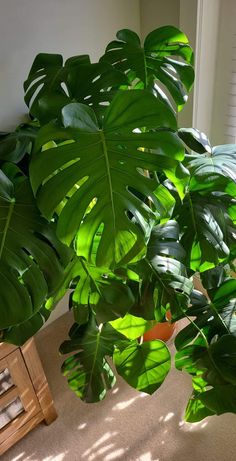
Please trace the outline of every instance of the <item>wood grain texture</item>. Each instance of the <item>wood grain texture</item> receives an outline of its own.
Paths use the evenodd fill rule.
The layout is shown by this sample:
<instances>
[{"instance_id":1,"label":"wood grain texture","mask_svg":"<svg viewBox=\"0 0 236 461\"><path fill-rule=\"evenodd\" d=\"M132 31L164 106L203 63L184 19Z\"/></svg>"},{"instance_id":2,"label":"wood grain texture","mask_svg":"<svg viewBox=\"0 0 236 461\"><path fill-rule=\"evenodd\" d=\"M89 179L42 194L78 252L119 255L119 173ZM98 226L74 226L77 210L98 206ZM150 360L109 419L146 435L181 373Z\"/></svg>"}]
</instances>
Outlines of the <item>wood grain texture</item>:
<instances>
[{"instance_id":1,"label":"wood grain texture","mask_svg":"<svg viewBox=\"0 0 236 461\"><path fill-rule=\"evenodd\" d=\"M42 421L44 417L41 411L29 420L22 426L14 432L0 444L0 456L4 453L13 445L17 442Z\"/></svg>"},{"instance_id":2,"label":"wood grain texture","mask_svg":"<svg viewBox=\"0 0 236 461\"><path fill-rule=\"evenodd\" d=\"M21 351L27 368L36 394L45 419L45 424L51 424L57 417L57 415L52 397L48 384L38 352L33 337L21 348Z\"/></svg>"},{"instance_id":3,"label":"wood grain texture","mask_svg":"<svg viewBox=\"0 0 236 461\"><path fill-rule=\"evenodd\" d=\"M0 342L0 359L4 358L5 357L12 352L18 348L17 346L6 343Z\"/></svg>"},{"instance_id":4,"label":"wood grain texture","mask_svg":"<svg viewBox=\"0 0 236 461\"><path fill-rule=\"evenodd\" d=\"M44 371L38 354L34 340L30 339L23 347L19 348L8 344L0 343L0 370L9 369L13 385L0 395L0 409L2 409L7 405L19 398L22 404L22 411L10 422L0 429L0 455L2 454L38 424L43 420L47 425L55 420L57 415Z\"/></svg>"},{"instance_id":5,"label":"wood grain texture","mask_svg":"<svg viewBox=\"0 0 236 461\"><path fill-rule=\"evenodd\" d=\"M30 419L34 416L41 411L41 409L30 378L21 353L20 349L15 350L4 359L4 363L10 372L11 377L15 388L14 395L12 399L7 398L6 404L12 402L18 397L20 398L23 408L22 412L17 416L10 422L0 430L0 444L8 438ZM5 393L0 397L5 400Z\"/></svg>"}]
</instances>

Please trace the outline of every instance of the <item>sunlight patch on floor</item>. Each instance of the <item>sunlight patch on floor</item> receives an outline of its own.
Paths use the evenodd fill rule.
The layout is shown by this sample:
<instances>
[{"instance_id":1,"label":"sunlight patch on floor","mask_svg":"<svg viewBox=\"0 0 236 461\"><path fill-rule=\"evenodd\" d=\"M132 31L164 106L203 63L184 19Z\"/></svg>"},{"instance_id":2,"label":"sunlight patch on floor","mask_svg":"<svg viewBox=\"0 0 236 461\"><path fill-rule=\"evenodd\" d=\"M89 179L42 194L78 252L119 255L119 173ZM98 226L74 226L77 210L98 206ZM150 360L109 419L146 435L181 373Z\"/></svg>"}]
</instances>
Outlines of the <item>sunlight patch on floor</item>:
<instances>
[{"instance_id":1,"label":"sunlight patch on floor","mask_svg":"<svg viewBox=\"0 0 236 461\"><path fill-rule=\"evenodd\" d=\"M79 430L83 430L87 425L87 423L81 423L78 427Z\"/></svg>"},{"instance_id":2,"label":"sunlight patch on floor","mask_svg":"<svg viewBox=\"0 0 236 461\"><path fill-rule=\"evenodd\" d=\"M107 432L99 439L88 449L81 455L81 458L84 458L89 457L89 461L92 461L94 453L93 452L102 444L107 441L111 438L117 435L119 433L114 431L115 432Z\"/></svg>"},{"instance_id":3,"label":"sunlight patch on floor","mask_svg":"<svg viewBox=\"0 0 236 461\"><path fill-rule=\"evenodd\" d=\"M123 456L127 450L127 447L126 449L122 448L120 449L118 449L114 451L106 456L105 455L104 461L111 461L121 457L122 455L122 460L126 459Z\"/></svg>"},{"instance_id":4,"label":"sunlight patch on floor","mask_svg":"<svg viewBox=\"0 0 236 461\"><path fill-rule=\"evenodd\" d=\"M96 450L88 456L87 461L92 461L96 460L98 456L103 454L107 452L107 451L112 449L114 446L114 444L109 444L104 447L100 448L101 449Z\"/></svg>"},{"instance_id":5,"label":"sunlight patch on floor","mask_svg":"<svg viewBox=\"0 0 236 461\"><path fill-rule=\"evenodd\" d=\"M129 400L117 403L112 409L113 410L122 410L128 408L131 404L135 402L135 399L136 401L138 397L134 397L130 399Z\"/></svg>"},{"instance_id":6,"label":"sunlight patch on floor","mask_svg":"<svg viewBox=\"0 0 236 461\"><path fill-rule=\"evenodd\" d=\"M117 388L115 388L112 392L112 394L116 394L119 390L118 386Z\"/></svg>"},{"instance_id":7,"label":"sunlight patch on floor","mask_svg":"<svg viewBox=\"0 0 236 461\"><path fill-rule=\"evenodd\" d=\"M22 452L22 453L13 458L12 461L19 461L23 458L24 461L25 458L22 457L25 455L25 452Z\"/></svg>"},{"instance_id":8,"label":"sunlight patch on floor","mask_svg":"<svg viewBox=\"0 0 236 461\"><path fill-rule=\"evenodd\" d=\"M150 452L148 452L144 454L139 457L137 461L156 461L160 461L159 457L157 460L157 458L154 460L152 457L152 456Z\"/></svg>"},{"instance_id":9,"label":"sunlight patch on floor","mask_svg":"<svg viewBox=\"0 0 236 461\"><path fill-rule=\"evenodd\" d=\"M65 456L68 452L63 452L65 453L62 453L58 455L47 456L47 457L42 459L42 461L61 461L63 460Z\"/></svg>"},{"instance_id":10,"label":"sunlight patch on floor","mask_svg":"<svg viewBox=\"0 0 236 461\"><path fill-rule=\"evenodd\" d=\"M169 412L164 418L163 421L166 422L173 418L174 414L173 412Z\"/></svg>"}]
</instances>

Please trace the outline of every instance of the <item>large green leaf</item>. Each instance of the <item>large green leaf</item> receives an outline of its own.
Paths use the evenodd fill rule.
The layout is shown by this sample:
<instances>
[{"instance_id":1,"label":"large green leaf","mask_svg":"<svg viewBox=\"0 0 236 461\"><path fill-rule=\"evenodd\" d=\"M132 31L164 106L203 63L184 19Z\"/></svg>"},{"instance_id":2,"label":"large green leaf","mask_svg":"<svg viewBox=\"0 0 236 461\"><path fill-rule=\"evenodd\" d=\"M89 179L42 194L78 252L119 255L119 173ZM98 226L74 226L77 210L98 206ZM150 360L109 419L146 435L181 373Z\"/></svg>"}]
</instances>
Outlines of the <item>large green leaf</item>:
<instances>
[{"instance_id":1,"label":"large green leaf","mask_svg":"<svg viewBox=\"0 0 236 461\"><path fill-rule=\"evenodd\" d=\"M230 412L236 414L236 386L230 385L221 385L211 389L199 395L199 398L204 405L212 412L207 414L214 414L219 415Z\"/></svg>"},{"instance_id":2,"label":"large green leaf","mask_svg":"<svg viewBox=\"0 0 236 461\"><path fill-rule=\"evenodd\" d=\"M77 323L81 324L88 320L90 307L96 315L96 318L99 323L103 323L124 316L134 303L134 297L129 287L119 278L104 268L94 266L89 264L81 258L79 258L76 267L73 272L75 289L71 295L71 306L74 312L74 317Z\"/></svg>"},{"instance_id":3,"label":"large green leaf","mask_svg":"<svg viewBox=\"0 0 236 461\"><path fill-rule=\"evenodd\" d=\"M235 198L236 192L236 145L224 145L211 148L213 152L195 156L186 163L191 175L190 186L191 191L218 191L222 190L228 192Z\"/></svg>"},{"instance_id":4,"label":"large green leaf","mask_svg":"<svg viewBox=\"0 0 236 461\"><path fill-rule=\"evenodd\" d=\"M236 385L236 337L232 335L228 334L222 336L218 341L212 344L210 350L211 356L223 378L228 382L232 384Z\"/></svg>"},{"instance_id":5,"label":"large green leaf","mask_svg":"<svg viewBox=\"0 0 236 461\"><path fill-rule=\"evenodd\" d=\"M214 194L202 195L196 192L190 192L186 196L182 204L178 204L175 210L175 215L180 227L180 231L182 235L181 242L186 251L186 265L195 271L203 271L208 270L227 260L230 255L230 250L235 247L236 242L235 227L229 215L227 207L224 198L219 194Z\"/></svg>"},{"instance_id":6,"label":"large green leaf","mask_svg":"<svg viewBox=\"0 0 236 461\"><path fill-rule=\"evenodd\" d=\"M177 222L170 220L163 224L156 226L153 230L147 248L147 260L151 269L152 277L155 282L154 294L156 307L156 312L155 316L157 320L161 320L163 314L170 310L173 319L177 318L187 307L189 302L189 297L193 286L191 281L187 277L186 269L182 262L185 256L185 252L179 241L179 228Z\"/></svg>"},{"instance_id":7,"label":"large green leaf","mask_svg":"<svg viewBox=\"0 0 236 461\"><path fill-rule=\"evenodd\" d=\"M236 388L236 324L234 320L235 314L235 305L236 283L236 279L227 279L222 282L220 286L211 291L212 299L207 299L201 292L193 291L191 298L191 306L186 313L186 315L190 321L189 325L179 332L175 339L175 343L177 350L175 361L177 369L184 370L193 376L193 393L187 406L185 416L188 422L193 422L198 421L212 414L221 414L228 411L236 412L233 394Z\"/></svg>"},{"instance_id":8,"label":"large green leaf","mask_svg":"<svg viewBox=\"0 0 236 461\"><path fill-rule=\"evenodd\" d=\"M4 166L4 172L0 170L0 301L1 305L0 320L0 330L23 322L39 310L47 297L55 290L63 277L64 270L71 256L71 252L56 238L54 226L49 224L41 217L34 200L28 179L22 175L18 168L9 164Z\"/></svg>"},{"instance_id":9,"label":"large green leaf","mask_svg":"<svg viewBox=\"0 0 236 461\"><path fill-rule=\"evenodd\" d=\"M193 54L186 35L176 28L172 26L165 26L151 32L146 38L142 47L139 37L135 32L125 29L118 31L117 36L118 40L110 42L107 47L104 55L100 60L107 61L120 71L125 72L129 80L130 85L136 88L150 88L161 96L161 90L163 86L172 97L180 110L182 106L187 100L187 95L192 86L194 78L194 71L192 66Z\"/></svg>"},{"instance_id":10,"label":"large green leaf","mask_svg":"<svg viewBox=\"0 0 236 461\"><path fill-rule=\"evenodd\" d=\"M163 382L169 372L171 364L171 356L166 344L159 340L151 341L140 344L136 341L131 342L131 344L124 348L116 348L113 357L117 372L133 387L138 390L151 394L157 390Z\"/></svg>"},{"instance_id":11,"label":"large green leaf","mask_svg":"<svg viewBox=\"0 0 236 461\"><path fill-rule=\"evenodd\" d=\"M156 179L143 174L143 170L152 171L170 169L174 170L184 156L183 146L174 132L176 128L176 121L172 112L156 98L145 90L141 91L129 90L117 94L105 113L102 130L99 126L95 115L90 107L80 104L71 104L63 108L62 113L63 126L52 123L44 127L38 135L35 153L30 168L31 183L40 208L47 218L51 218L59 205L63 207L58 219L57 234L62 241L69 245L77 233L77 254L90 261L98 230L101 234L96 254L96 265L108 267L123 263L133 259L142 249L149 235L151 221L158 216L158 200L153 192L158 184ZM46 142L60 140L73 140L69 143L41 151ZM145 133L136 131L145 127ZM149 200L146 204L145 197ZM152 130L158 127L158 131Z\"/></svg>"},{"instance_id":12,"label":"large green leaf","mask_svg":"<svg viewBox=\"0 0 236 461\"><path fill-rule=\"evenodd\" d=\"M39 331L49 317L51 312L44 307L42 308L25 321L14 326L12 326L2 331L1 341L16 345L21 346L31 337Z\"/></svg>"},{"instance_id":13,"label":"large green leaf","mask_svg":"<svg viewBox=\"0 0 236 461\"><path fill-rule=\"evenodd\" d=\"M198 421L210 415L215 414L219 415L228 412L236 413L236 388L235 384L236 350L236 338L230 335L223 335L219 340L211 344L208 349L202 349L199 353L194 345L185 347L181 351L177 353L176 365L181 369L185 368L189 372L194 375L193 382L194 391L186 409L185 417L187 421L192 422ZM189 364L192 363L192 368Z\"/></svg>"},{"instance_id":14,"label":"large green leaf","mask_svg":"<svg viewBox=\"0 0 236 461\"><path fill-rule=\"evenodd\" d=\"M222 283L214 292L211 300L207 299L201 292L194 290L191 295L191 305L186 313L189 317L194 318L194 322L182 329L177 335L175 339L175 344L178 351L187 345L193 342L193 340L201 335L200 331L206 336L209 342L215 337L224 334L231 333L232 337L236 336L236 319L235 321L236 303L235 299L236 293L236 279L225 279Z\"/></svg>"},{"instance_id":15,"label":"large green leaf","mask_svg":"<svg viewBox=\"0 0 236 461\"><path fill-rule=\"evenodd\" d=\"M129 312L133 315L149 320L155 320L162 322L167 320L166 314L170 309L173 320L181 316L188 306L189 300L189 296L193 287L192 282L187 276L186 268L182 262L185 256L185 252L179 241L179 230L178 223L172 219L153 228L150 239L147 246L147 254L145 259L140 261L134 265L130 266L139 275L139 281L135 280L130 280L129 285L135 295L135 303Z\"/></svg>"},{"instance_id":16,"label":"large green leaf","mask_svg":"<svg viewBox=\"0 0 236 461\"><path fill-rule=\"evenodd\" d=\"M197 375L192 379L193 385L193 393L187 405L185 413L185 421L192 423L200 421L205 418L214 414L218 415L229 412L236 413L236 386L229 384L219 384L216 386L211 388L205 380L201 375Z\"/></svg>"},{"instance_id":17,"label":"large green leaf","mask_svg":"<svg viewBox=\"0 0 236 461\"><path fill-rule=\"evenodd\" d=\"M106 359L106 356L112 356L115 345L118 342L126 338L112 328L109 324L97 326L93 316L89 322L82 329L75 325L70 331L71 340L65 342L61 345L60 350L63 354L73 352L77 350L79 351L65 360L62 367L63 373L67 376L69 385L74 392L83 400L87 402L96 402L105 398L107 390L112 388L115 383L115 377Z\"/></svg>"}]
</instances>

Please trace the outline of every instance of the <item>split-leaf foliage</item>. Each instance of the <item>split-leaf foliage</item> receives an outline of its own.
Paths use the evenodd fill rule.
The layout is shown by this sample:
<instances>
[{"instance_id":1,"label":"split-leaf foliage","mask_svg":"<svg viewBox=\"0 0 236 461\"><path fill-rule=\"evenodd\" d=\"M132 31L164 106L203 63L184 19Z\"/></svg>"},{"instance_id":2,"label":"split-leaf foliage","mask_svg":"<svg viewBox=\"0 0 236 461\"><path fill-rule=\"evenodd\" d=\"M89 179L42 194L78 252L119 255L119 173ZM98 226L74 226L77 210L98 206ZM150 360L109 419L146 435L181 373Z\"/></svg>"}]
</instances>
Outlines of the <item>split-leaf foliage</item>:
<instances>
[{"instance_id":1,"label":"split-leaf foliage","mask_svg":"<svg viewBox=\"0 0 236 461\"><path fill-rule=\"evenodd\" d=\"M92 63L88 55L74 56L63 62L62 55L41 53L37 55L24 85L26 103L29 108L29 120L13 132L0 134L0 322L1 340L20 345L39 330L64 294L70 289L69 308L73 311L74 324L60 349L62 354L69 354L61 367L72 390L85 402L94 402L102 400L115 383L115 370L134 388L150 394L158 389L170 370L171 356L167 345L159 340L141 343L139 338L157 322L188 320L188 325L176 335L176 367L189 373L193 380L193 393L186 408L186 420L194 422L211 415L236 411L236 281L234 277L234 262L236 255L236 145L211 146L207 137L194 128L178 128L177 114L185 105L194 80L193 53L186 35L175 27L165 26L151 32L142 43L136 33L126 29L119 31L98 62ZM196 272L202 281L203 293L193 289Z\"/></svg>"}]
</instances>

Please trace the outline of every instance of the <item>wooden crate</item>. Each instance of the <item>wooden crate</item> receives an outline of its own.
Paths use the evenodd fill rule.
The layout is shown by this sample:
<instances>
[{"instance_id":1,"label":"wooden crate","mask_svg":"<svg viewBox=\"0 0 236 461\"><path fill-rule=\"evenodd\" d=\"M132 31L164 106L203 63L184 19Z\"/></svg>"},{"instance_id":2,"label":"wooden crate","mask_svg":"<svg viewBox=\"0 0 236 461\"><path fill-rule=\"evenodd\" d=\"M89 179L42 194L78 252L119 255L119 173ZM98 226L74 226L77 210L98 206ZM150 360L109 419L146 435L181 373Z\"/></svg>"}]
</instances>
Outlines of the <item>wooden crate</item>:
<instances>
[{"instance_id":1,"label":"wooden crate","mask_svg":"<svg viewBox=\"0 0 236 461\"><path fill-rule=\"evenodd\" d=\"M4 343L0 343L0 456L9 448L43 420L47 425L55 420L57 416L45 374L33 339L31 339L21 348Z\"/></svg>"}]
</instances>

